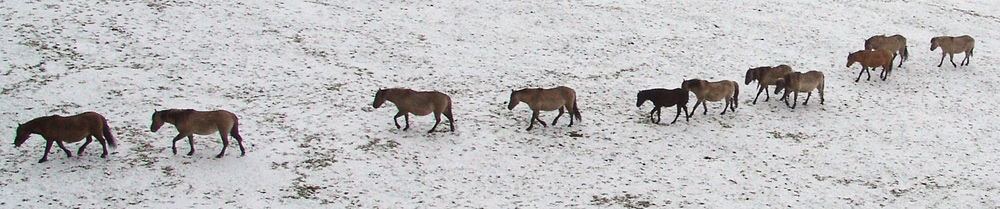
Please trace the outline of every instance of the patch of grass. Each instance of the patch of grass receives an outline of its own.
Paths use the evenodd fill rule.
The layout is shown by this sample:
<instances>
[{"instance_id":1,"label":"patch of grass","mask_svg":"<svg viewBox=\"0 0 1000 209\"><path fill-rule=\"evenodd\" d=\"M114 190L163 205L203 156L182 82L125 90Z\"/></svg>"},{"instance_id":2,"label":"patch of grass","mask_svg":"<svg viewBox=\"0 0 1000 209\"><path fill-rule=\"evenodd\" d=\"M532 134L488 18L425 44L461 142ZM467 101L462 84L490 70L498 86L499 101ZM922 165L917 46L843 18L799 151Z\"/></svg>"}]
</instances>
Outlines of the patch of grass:
<instances>
[{"instance_id":1,"label":"patch of grass","mask_svg":"<svg viewBox=\"0 0 1000 209\"><path fill-rule=\"evenodd\" d=\"M366 151L373 151L378 150L383 151L390 150L399 146L400 144L394 140L389 140L385 142L387 143L381 144L378 143L382 140L378 138L375 138L367 143L358 147L359 150Z\"/></svg>"},{"instance_id":2,"label":"patch of grass","mask_svg":"<svg viewBox=\"0 0 1000 209\"><path fill-rule=\"evenodd\" d=\"M649 201L641 200L637 200L641 198L639 195L629 194L625 194L623 195L619 195L608 198L603 196L593 195L593 199L591 201L591 205L602 206L608 206L619 205L625 208L635 209L644 208L648 208L655 205Z\"/></svg>"},{"instance_id":3,"label":"patch of grass","mask_svg":"<svg viewBox=\"0 0 1000 209\"><path fill-rule=\"evenodd\" d=\"M798 143L801 143L803 139L809 138L812 136L806 135L807 134L801 132L795 133L786 133L782 134L781 132L775 131L769 131L768 133L772 135L773 138L780 139L790 139Z\"/></svg>"}]
</instances>

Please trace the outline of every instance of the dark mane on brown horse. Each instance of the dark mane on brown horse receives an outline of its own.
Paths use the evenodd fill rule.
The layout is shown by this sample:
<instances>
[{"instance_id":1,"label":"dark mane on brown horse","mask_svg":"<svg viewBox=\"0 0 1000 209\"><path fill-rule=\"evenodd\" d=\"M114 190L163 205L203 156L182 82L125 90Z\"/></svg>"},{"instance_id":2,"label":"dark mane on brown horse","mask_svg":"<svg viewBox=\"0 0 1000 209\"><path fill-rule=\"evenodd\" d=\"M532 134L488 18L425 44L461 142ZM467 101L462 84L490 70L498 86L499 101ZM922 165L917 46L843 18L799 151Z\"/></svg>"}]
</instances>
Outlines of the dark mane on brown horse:
<instances>
[{"instance_id":1,"label":"dark mane on brown horse","mask_svg":"<svg viewBox=\"0 0 1000 209\"><path fill-rule=\"evenodd\" d=\"M949 58L954 67L957 67L953 60L954 54L959 53L965 53L965 58L960 62L962 66L968 65L974 49L975 41L971 36L964 35L956 37L944 36L935 37L931 39L931 46L930 50L934 51L939 45L942 49L942 56L938 66L939 68L943 62L945 55L949 55Z\"/></svg>"},{"instance_id":2,"label":"dark mane on brown horse","mask_svg":"<svg viewBox=\"0 0 1000 209\"><path fill-rule=\"evenodd\" d=\"M720 101L725 100L725 105L721 114L724 115L728 109L735 111L738 106L739 85L736 81L724 80L713 82L709 82L705 80L696 79L682 81L682 89L689 91L695 94L697 98L697 101L693 108L689 117L695 113L698 106L700 103L704 109L703 114L707 114L707 106L704 101Z\"/></svg>"},{"instance_id":3,"label":"dark mane on brown horse","mask_svg":"<svg viewBox=\"0 0 1000 209\"><path fill-rule=\"evenodd\" d=\"M449 124L452 132L454 131L454 121L452 111L452 101L450 97L443 93L435 91L415 91L410 89L398 88L391 88L389 89L381 89L377 91L373 104L376 109L382 106L386 101L390 101L396 106L398 111L393 120L398 130L400 127L397 118L403 116L405 120L405 126L404 131L409 130L409 113L419 116L423 116L434 112L435 124L427 133L432 133L436 127L440 124L442 114L449 120Z\"/></svg>"},{"instance_id":4,"label":"dark mane on brown horse","mask_svg":"<svg viewBox=\"0 0 1000 209\"><path fill-rule=\"evenodd\" d=\"M19 147L29 138L31 134L38 134L46 139L46 146L44 156L37 162L41 163L47 161L47 156L54 141L66 153L67 157L72 157L71 152L65 147L63 142L71 143L80 141L85 138L87 139L84 143L78 150L77 155L81 155L84 151L86 146L93 141L92 137L97 139L101 144L103 148L102 158L106 158L108 154L107 146L114 148L117 146L106 120L102 115L94 112L86 112L77 115L65 117L55 115L36 118L24 124L20 124L16 130L16 134L14 142L15 147Z\"/></svg>"},{"instance_id":5,"label":"dark mane on brown horse","mask_svg":"<svg viewBox=\"0 0 1000 209\"><path fill-rule=\"evenodd\" d=\"M220 158L224 155L229 143L228 136L234 137L237 141L241 151L241 156L245 156L245 149L242 143L243 140L239 133L238 122L238 117L234 114L225 110L207 111L198 111L191 109L168 109L170 110L155 111L152 116L151 132L156 132L165 123L173 124L178 131L178 135L173 138L172 147L173 154L177 154L176 142L181 139L187 137L191 150L186 154L189 156L194 154L193 134L206 135L219 132L223 143L222 151L215 158Z\"/></svg>"},{"instance_id":6,"label":"dark mane on brown horse","mask_svg":"<svg viewBox=\"0 0 1000 209\"><path fill-rule=\"evenodd\" d=\"M551 111L558 110L559 113L552 122L554 126L559 118L567 111L571 114L569 126L573 126L574 118L578 120L582 120L580 112L576 102L575 91L571 88L563 86L559 86L551 89L533 88L527 88L511 92L509 104L507 109L511 110L521 102L527 103L532 111L532 115L527 130L531 130L536 121L547 127L545 123L538 118L540 111Z\"/></svg>"}]
</instances>

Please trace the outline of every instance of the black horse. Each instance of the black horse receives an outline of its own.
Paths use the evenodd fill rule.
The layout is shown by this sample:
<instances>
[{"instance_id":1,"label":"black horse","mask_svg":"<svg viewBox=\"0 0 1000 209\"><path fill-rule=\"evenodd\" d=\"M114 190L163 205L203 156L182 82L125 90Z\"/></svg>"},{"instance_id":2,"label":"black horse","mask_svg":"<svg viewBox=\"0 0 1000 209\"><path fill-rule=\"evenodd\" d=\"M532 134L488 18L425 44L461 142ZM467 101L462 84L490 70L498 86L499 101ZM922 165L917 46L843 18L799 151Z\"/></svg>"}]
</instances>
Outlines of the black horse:
<instances>
[{"instance_id":1,"label":"black horse","mask_svg":"<svg viewBox=\"0 0 1000 209\"><path fill-rule=\"evenodd\" d=\"M688 91L681 89L666 89L658 88L656 89L641 90L637 95L637 107L640 107L647 100L652 101L654 107L650 113L650 118L653 123L659 124L660 120L661 107L668 107L677 105L677 113L674 119L671 123L672 124L676 122L683 108L687 120L689 121L687 106L689 99ZM654 113L656 113L656 119L652 118Z\"/></svg>"}]
</instances>

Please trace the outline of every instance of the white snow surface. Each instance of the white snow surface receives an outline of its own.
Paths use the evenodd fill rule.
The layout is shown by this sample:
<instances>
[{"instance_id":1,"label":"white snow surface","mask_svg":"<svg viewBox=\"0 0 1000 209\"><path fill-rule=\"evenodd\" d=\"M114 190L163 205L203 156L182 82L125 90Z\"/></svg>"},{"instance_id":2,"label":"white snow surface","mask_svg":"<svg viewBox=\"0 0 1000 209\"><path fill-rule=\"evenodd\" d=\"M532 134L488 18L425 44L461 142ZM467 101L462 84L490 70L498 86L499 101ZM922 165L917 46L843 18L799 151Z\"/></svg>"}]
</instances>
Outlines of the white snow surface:
<instances>
[{"instance_id":1,"label":"white snow surface","mask_svg":"<svg viewBox=\"0 0 1000 209\"><path fill-rule=\"evenodd\" d=\"M55 147L47 163L37 163L46 142L35 134L20 149L8 144L0 147L0 208L181 208L243 207L248 208L660 208L664 207L751 208L801 207L1000 208L1000 153L997 93L1000 87L996 50L1000 48L1000 2L989 0L949 1L916 0L726 1L681 0L675 1L395 1L343 0L271 1L101 0L89 1L33 0L0 3L0 92L0 136L13 137L17 125L42 116L96 111L107 117L120 144L107 159L100 158L100 144L91 144L83 155L68 158ZM709 102L707 116L699 108L694 117L671 124L674 108L663 108L663 124L652 124L647 117L652 104L634 107L637 91L652 88L679 88L682 79L734 80L741 83L738 110L720 116L722 102ZM248 155L240 157L234 141L223 159L213 158L222 147L217 135L195 136L195 154L188 157L186 139L178 142L179 156L169 152L175 129L169 124L155 134L149 130L151 112L168 108L226 109L239 115ZM822 70L826 76L826 102L820 105L818 96L793 110L775 99L751 105L757 84L742 85L747 68L788 63L797 71ZM391 87L442 91L453 98L456 132L425 133L433 124L433 116L411 117L411 130L396 130L391 118L397 112L392 102L376 110L371 105L376 90ZM566 116L556 125L525 132L531 112L525 104L506 110L511 89L566 85L576 90L584 121L568 128ZM862 49L865 38L880 34L906 35L910 58L887 79L855 82L860 66L845 67L847 54ZM928 51L932 36L965 34L976 37L975 53L968 67L936 66L941 51ZM542 112L541 119L550 122L556 113ZM81 143L67 144L74 151Z\"/></svg>"}]
</instances>

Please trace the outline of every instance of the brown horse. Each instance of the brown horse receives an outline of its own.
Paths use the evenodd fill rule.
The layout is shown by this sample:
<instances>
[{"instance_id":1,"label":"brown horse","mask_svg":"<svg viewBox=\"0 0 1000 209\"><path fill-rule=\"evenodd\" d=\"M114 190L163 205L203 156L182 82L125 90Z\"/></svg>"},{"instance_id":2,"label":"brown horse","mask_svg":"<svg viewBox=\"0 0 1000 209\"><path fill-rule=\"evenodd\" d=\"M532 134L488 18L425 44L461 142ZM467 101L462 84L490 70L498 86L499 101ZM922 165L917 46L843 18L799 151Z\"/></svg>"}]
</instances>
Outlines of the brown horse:
<instances>
[{"instance_id":1,"label":"brown horse","mask_svg":"<svg viewBox=\"0 0 1000 209\"><path fill-rule=\"evenodd\" d=\"M642 90L637 95L637 102L636 106L639 107L646 101L652 101L654 106L650 114L651 122L659 124L660 120L661 110L662 107L668 107L676 105L677 109L675 117L671 124L675 123L681 113L682 108L684 110L685 116L688 116L687 104L689 101L689 95L687 91L682 89L666 89L659 88L655 89ZM654 112L656 117L654 120L653 116ZM685 119L689 121L689 116Z\"/></svg>"},{"instance_id":2,"label":"brown horse","mask_svg":"<svg viewBox=\"0 0 1000 209\"><path fill-rule=\"evenodd\" d=\"M172 146L173 154L177 153L176 142L187 136L191 150L186 154L189 156L193 155L195 151L193 143L193 134L207 135L219 132L223 143L222 151L215 158L223 157L229 144L229 137L230 135L237 140L241 152L241 156L245 156L245 150L242 144L243 140L239 133L238 124L238 117L234 114L225 110L207 111L197 111L190 109L168 109L170 110L155 111L152 116L151 132L157 132L164 123L168 123L173 124L178 131L178 135L173 138Z\"/></svg>"},{"instance_id":3,"label":"brown horse","mask_svg":"<svg viewBox=\"0 0 1000 209\"><path fill-rule=\"evenodd\" d=\"M711 82L699 79L691 79L682 82L682 89L689 91L695 94L697 98L697 102L692 109L691 113L688 117L694 114L699 104L702 104L704 109L703 114L707 114L707 107L704 101L720 101L724 99L726 103L721 114L724 115L729 107L733 111L735 111L738 105L738 98L739 92L738 83L734 81L726 80Z\"/></svg>"},{"instance_id":4,"label":"brown horse","mask_svg":"<svg viewBox=\"0 0 1000 209\"><path fill-rule=\"evenodd\" d=\"M893 53L893 60L897 57L901 57L898 67L902 65L903 61L908 59L908 52L906 46L906 38L899 34L891 36L877 35L871 37L865 41L865 50L885 50L889 51Z\"/></svg>"},{"instance_id":5,"label":"brown horse","mask_svg":"<svg viewBox=\"0 0 1000 209\"><path fill-rule=\"evenodd\" d=\"M40 134L46 141L46 147L43 156L37 163L42 163L47 161L47 156L54 141L66 153L67 157L72 157L71 151L66 148L63 142L71 143L80 141L84 138L88 139L84 143L78 150L77 155L81 155L84 151L86 146L93 142L92 137L96 138L101 144L103 148L103 152L100 158L106 158L108 154L107 146L116 147L116 142L110 131L107 121L102 115L94 112L86 112L77 115L66 117L55 115L36 118L24 124L19 124L16 130L16 135L14 141L15 147L19 147L29 138L31 134Z\"/></svg>"},{"instance_id":6,"label":"brown horse","mask_svg":"<svg viewBox=\"0 0 1000 209\"><path fill-rule=\"evenodd\" d=\"M799 92L808 92L807 97L803 103L803 105L807 105L813 89L818 90L822 105L824 102L824 73L817 71L810 71L806 73L795 72L787 75L778 81L776 86L775 95L782 89L785 89L784 96L787 97L792 92L794 92L793 103L789 106L787 98L784 103L791 108L794 109L796 105Z\"/></svg>"},{"instance_id":7,"label":"brown horse","mask_svg":"<svg viewBox=\"0 0 1000 209\"><path fill-rule=\"evenodd\" d=\"M882 67L883 70L879 77L884 81L892 71L892 61L893 57L892 52L885 50L878 50L872 51L862 50L849 54L847 65L845 65L849 68L856 62L861 64L862 68L861 72L855 82L859 81L862 74L868 72L868 80L870 80L870 69L874 69L876 67Z\"/></svg>"},{"instance_id":8,"label":"brown horse","mask_svg":"<svg viewBox=\"0 0 1000 209\"><path fill-rule=\"evenodd\" d=\"M511 92L508 108L510 111L521 102L527 103L532 111L531 121L527 130L531 130L536 121L547 127L546 123L540 120L538 116L540 111L548 111L559 110L559 113L552 122L553 126L566 110L570 113L570 119L569 128L573 125L574 116L578 120L582 120L580 112L576 103L575 91L568 87L561 86L550 89L532 88L527 88Z\"/></svg>"},{"instance_id":9,"label":"brown horse","mask_svg":"<svg viewBox=\"0 0 1000 209\"><path fill-rule=\"evenodd\" d=\"M767 93L769 85L775 85L775 81L781 78L785 75L793 72L792 68L787 65L779 65L774 67L767 66L754 68L747 70L745 84L748 85L753 81L758 81L758 92L752 104L756 104L756 102L762 92L765 92L766 97L765 102L769 100L769 94Z\"/></svg>"},{"instance_id":10,"label":"brown horse","mask_svg":"<svg viewBox=\"0 0 1000 209\"><path fill-rule=\"evenodd\" d=\"M930 50L934 51L939 45L942 49L942 56L938 66L940 67L946 54L949 55L949 58L954 67L959 66L954 63L953 58L954 54L965 52L965 58L960 62L962 66L968 65L970 61L970 57L972 56L975 43L975 41L971 36L965 35L956 37L944 36L935 37L931 39L931 46Z\"/></svg>"},{"instance_id":11,"label":"brown horse","mask_svg":"<svg viewBox=\"0 0 1000 209\"><path fill-rule=\"evenodd\" d=\"M427 115L433 112L436 121L434 125L427 133L432 133L441 121L440 117L442 112L449 121L451 130L454 131L454 121L452 113L452 109L451 98L447 95L443 93L435 91L422 92L408 89L395 88L389 89L381 89L376 93L373 105L374 108L378 108L388 100L394 103L398 110L397 114L393 118L397 129L401 128L397 121L398 117L404 116L406 124L404 131L409 130L409 113L419 116Z\"/></svg>"}]
</instances>

